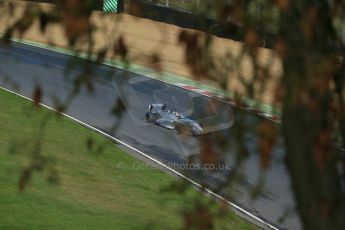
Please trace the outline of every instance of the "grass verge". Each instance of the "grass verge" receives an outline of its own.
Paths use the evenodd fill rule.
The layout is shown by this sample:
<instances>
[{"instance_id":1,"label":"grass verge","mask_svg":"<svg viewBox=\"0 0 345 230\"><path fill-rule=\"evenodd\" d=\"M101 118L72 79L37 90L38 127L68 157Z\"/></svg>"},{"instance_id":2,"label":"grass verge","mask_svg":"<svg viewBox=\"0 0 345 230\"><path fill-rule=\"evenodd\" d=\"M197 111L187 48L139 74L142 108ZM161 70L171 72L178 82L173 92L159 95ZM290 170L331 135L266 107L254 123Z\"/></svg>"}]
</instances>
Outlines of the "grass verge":
<instances>
[{"instance_id":1,"label":"grass verge","mask_svg":"<svg viewBox=\"0 0 345 230\"><path fill-rule=\"evenodd\" d=\"M181 229L184 224L183 213L192 213L195 202L209 204L210 200L195 190L190 188L182 195L170 192L162 192L162 189L167 187L176 179L158 170L150 168L139 171L127 166L140 164L139 160L128 154L105 138L65 118L56 116L51 112L42 108L38 109L33 107L32 103L10 93L0 90L0 229L45 229L48 227L62 229ZM215 217L216 229L257 229L231 212L218 216L220 208L217 204L212 204L210 208L210 215ZM24 192L20 192L18 188L18 181L24 170L31 162L35 147L38 139L43 140L41 153L44 160L43 168L34 173ZM44 130L44 135L40 137L38 128L46 116L50 118ZM46 181L59 181L57 185ZM55 172L53 180L51 172Z\"/></svg>"}]
</instances>

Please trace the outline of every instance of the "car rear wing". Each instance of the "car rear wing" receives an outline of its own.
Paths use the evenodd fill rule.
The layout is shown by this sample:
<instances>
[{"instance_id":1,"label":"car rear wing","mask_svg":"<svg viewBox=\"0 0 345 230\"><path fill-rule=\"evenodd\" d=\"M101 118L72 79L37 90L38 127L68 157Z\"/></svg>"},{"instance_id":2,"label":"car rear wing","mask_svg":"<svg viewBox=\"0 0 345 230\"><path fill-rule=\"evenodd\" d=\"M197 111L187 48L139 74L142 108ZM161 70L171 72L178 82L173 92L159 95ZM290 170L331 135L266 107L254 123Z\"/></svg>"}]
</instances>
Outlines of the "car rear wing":
<instances>
[{"instance_id":1,"label":"car rear wing","mask_svg":"<svg viewBox=\"0 0 345 230\"><path fill-rule=\"evenodd\" d=\"M161 110L162 110L162 111L166 109L166 104L160 103L158 104L150 104L149 107L149 112L155 112Z\"/></svg>"}]
</instances>

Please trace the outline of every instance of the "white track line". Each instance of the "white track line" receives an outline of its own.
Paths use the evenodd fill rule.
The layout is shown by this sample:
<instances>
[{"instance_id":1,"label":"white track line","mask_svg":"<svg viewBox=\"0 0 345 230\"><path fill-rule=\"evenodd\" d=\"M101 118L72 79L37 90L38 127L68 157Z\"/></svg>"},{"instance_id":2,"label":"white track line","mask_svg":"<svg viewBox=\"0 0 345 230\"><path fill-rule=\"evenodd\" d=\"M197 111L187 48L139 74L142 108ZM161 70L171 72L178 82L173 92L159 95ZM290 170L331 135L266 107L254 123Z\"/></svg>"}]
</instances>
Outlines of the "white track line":
<instances>
[{"instance_id":1,"label":"white track line","mask_svg":"<svg viewBox=\"0 0 345 230\"><path fill-rule=\"evenodd\" d=\"M236 210L244 214L248 217L254 220L256 222L253 224L258 224L262 227L269 229L273 229L278 230L278 228L276 227L247 211L235 204L229 201L223 197L215 193L209 189L205 188L198 183L175 170L169 167L165 164L139 150L120 140L112 136L77 119L65 113L60 113L64 116L80 124L85 127L103 135L122 145L126 147L147 158L160 166L161 166L174 174L186 180L191 183L198 188L210 195L226 203ZM1 86L0 85L0 89L1 89L31 101L34 101L30 98L25 96ZM57 112L54 108L40 103L44 107L52 111Z\"/></svg>"}]
</instances>

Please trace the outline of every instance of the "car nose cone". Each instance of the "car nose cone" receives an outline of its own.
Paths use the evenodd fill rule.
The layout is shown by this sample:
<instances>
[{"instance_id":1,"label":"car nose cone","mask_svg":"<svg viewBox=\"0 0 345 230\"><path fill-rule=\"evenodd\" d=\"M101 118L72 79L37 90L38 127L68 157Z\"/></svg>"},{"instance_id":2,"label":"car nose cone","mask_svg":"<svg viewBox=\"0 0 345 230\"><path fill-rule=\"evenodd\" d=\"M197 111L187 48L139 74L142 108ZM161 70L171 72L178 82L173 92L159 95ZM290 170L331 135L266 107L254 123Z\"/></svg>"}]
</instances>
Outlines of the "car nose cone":
<instances>
[{"instance_id":1,"label":"car nose cone","mask_svg":"<svg viewBox=\"0 0 345 230\"><path fill-rule=\"evenodd\" d=\"M194 122L193 127L194 131L198 133L199 134L203 132L203 129L199 124L195 123Z\"/></svg>"}]
</instances>

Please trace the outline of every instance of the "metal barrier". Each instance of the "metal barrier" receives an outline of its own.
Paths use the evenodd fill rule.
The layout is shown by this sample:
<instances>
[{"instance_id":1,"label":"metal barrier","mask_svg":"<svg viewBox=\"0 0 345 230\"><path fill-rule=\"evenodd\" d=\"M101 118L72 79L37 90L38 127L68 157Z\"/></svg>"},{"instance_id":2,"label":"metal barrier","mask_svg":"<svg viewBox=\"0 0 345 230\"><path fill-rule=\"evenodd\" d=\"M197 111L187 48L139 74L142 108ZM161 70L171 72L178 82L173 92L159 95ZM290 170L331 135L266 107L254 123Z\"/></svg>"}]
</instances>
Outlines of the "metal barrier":
<instances>
[{"instance_id":1,"label":"metal barrier","mask_svg":"<svg viewBox=\"0 0 345 230\"><path fill-rule=\"evenodd\" d=\"M179 10L162 5L153 4L143 0L131 0L129 3L129 13L136 16L176 25L180 27L193 29L201 31L215 35L220 37L227 38L238 41L242 41L244 36L244 29L240 26L230 21L218 21L212 18L203 15L199 15L186 11ZM276 38L275 34L263 32L262 30L258 29L257 31L260 36L261 34L261 45L269 48L273 47L274 42Z\"/></svg>"}]
</instances>

